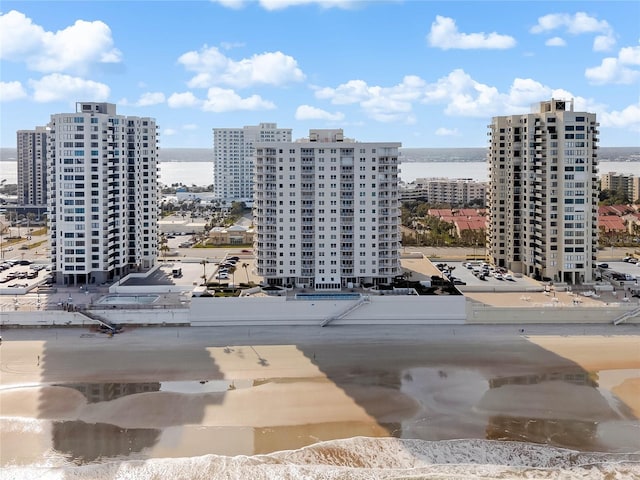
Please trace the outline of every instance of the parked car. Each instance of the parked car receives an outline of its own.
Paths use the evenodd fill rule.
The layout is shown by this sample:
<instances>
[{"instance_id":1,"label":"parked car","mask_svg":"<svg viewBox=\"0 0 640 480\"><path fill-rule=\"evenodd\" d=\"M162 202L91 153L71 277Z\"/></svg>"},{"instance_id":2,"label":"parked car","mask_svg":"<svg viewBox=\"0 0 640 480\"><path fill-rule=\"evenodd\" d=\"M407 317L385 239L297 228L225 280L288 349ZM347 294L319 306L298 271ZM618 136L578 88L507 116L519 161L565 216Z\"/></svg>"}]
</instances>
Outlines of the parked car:
<instances>
[{"instance_id":1,"label":"parked car","mask_svg":"<svg viewBox=\"0 0 640 480\"><path fill-rule=\"evenodd\" d=\"M601 263L597 265L599 266L597 267L604 269L608 269L609 267L608 263Z\"/></svg>"},{"instance_id":2,"label":"parked car","mask_svg":"<svg viewBox=\"0 0 640 480\"><path fill-rule=\"evenodd\" d=\"M466 281L465 283L463 280L456 278L455 277L452 281L453 284L456 285L466 285Z\"/></svg>"}]
</instances>

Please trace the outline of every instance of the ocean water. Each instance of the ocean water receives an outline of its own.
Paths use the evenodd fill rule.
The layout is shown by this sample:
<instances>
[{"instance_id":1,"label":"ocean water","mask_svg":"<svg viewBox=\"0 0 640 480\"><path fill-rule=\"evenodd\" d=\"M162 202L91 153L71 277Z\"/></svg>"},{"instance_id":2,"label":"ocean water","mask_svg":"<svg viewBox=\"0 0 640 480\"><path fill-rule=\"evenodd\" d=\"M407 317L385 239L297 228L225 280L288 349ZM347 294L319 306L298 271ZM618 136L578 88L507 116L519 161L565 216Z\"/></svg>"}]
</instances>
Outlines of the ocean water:
<instances>
[{"instance_id":1,"label":"ocean water","mask_svg":"<svg viewBox=\"0 0 640 480\"><path fill-rule=\"evenodd\" d=\"M389 438L354 437L349 439L322 442L296 450L282 451L266 455L236 456L207 455L187 458L113 461L104 463L76 466L61 459L51 459L49 464L25 467L5 467L0 474L0 478L8 480L117 479L171 479L330 480L412 479L417 480L535 479L572 480L631 480L640 478L640 454L615 454L587 453L526 443L477 440L426 441Z\"/></svg>"},{"instance_id":2,"label":"ocean water","mask_svg":"<svg viewBox=\"0 0 640 480\"><path fill-rule=\"evenodd\" d=\"M400 179L407 183L423 177L468 178L478 181L488 181L488 168L485 160L486 148L464 148L456 149L418 148L401 150ZM160 163L160 182L165 185L181 184L187 186L207 186L213 184L212 149L161 149L159 157ZM600 173L613 172L640 175L640 147L626 148L602 148L599 152L600 165L599 169ZM17 167L15 161L15 149L1 148L0 153L0 181L4 178L8 184L17 182Z\"/></svg>"}]
</instances>

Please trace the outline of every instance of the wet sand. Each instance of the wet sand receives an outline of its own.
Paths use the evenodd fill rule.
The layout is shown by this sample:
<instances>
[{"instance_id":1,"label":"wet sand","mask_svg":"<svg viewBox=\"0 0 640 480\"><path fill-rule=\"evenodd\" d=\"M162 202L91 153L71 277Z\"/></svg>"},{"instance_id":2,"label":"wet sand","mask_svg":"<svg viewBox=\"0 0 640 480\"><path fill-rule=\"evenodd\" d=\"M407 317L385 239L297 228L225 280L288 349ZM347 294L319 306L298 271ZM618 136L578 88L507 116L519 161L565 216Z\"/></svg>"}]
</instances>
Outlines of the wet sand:
<instances>
[{"instance_id":1,"label":"wet sand","mask_svg":"<svg viewBox=\"0 0 640 480\"><path fill-rule=\"evenodd\" d=\"M531 326L524 337L515 327L441 326L295 328L138 328L110 338L81 329L5 330L0 348L0 415L2 422L0 464L41 462L52 450L85 459L104 451L105 447L96 437L105 437L115 451L111 456L136 454L153 458L219 453L228 455L264 453L301 447L318 441L358 436L419 438L429 440L456 438L494 438L533 441L586 450L621 451L640 448L640 440L633 438L640 427L640 337L635 326L579 326L580 335L573 335L575 327Z\"/></svg>"}]
</instances>

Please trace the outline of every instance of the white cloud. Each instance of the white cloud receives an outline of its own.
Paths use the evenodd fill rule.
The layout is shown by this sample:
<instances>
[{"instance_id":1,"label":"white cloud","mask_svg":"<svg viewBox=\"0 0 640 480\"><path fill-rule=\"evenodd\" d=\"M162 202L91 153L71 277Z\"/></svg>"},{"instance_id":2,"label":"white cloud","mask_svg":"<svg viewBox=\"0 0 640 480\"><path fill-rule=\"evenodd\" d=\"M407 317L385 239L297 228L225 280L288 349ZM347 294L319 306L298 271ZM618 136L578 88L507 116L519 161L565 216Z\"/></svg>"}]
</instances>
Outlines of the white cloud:
<instances>
[{"instance_id":1,"label":"white cloud","mask_svg":"<svg viewBox=\"0 0 640 480\"><path fill-rule=\"evenodd\" d=\"M27 94L21 82L17 81L13 81L11 82L0 82L0 102L8 102L23 99L27 97Z\"/></svg>"},{"instance_id":2,"label":"white cloud","mask_svg":"<svg viewBox=\"0 0 640 480\"><path fill-rule=\"evenodd\" d=\"M364 80L351 80L346 83L341 85L334 89L329 87L318 89L315 94L316 97L320 99L330 99L333 104L350 104L357 103L366 99L369 98L372 93Z\"/></svg>"},{"instance_id":3,"label":"white cloud","mask_svg":"<svg viewBox=\"0 0 640 480\"><path fill-rule=\"evenodd\" d=\"M435 135L440 136L459 136L460 134L459 130L457 128L451 129L441 127L437 129L436 128Z\"/></svg>"},{"instance_id":4,"label":"white cloud","mask_svg":"<svg viewBox=\"0 0 640 480\"><path fill-rule=\"evenodd\" d=\"M178 132L177 130L170 128L165 128L162 133L162 136L173 136L177 134Z\"/></svg>"},{"instance_id":5,"label":"white cloud","mask_svg":"<svg viewBox=\"0 0 640 480\"><path fill-rule=\"evenodd\" d=\"M56 73L42 77L40 80L29 80L29 86L34 90L33 99L37 102L42 103L65 100L76 100L80 98L84 101L94 101L99 102L106 101L110 94L110 89L107 85L97 82L67 75Z\"/></svg>"},{"instance_id":6,"label":"white cloud","mask_svg":"<svg viewBox=\"0 0 640 480\"><path fill-rule=\"evenodd\" d=\"M640 66L640 46L636 46L634 47L625 47L621 49L618 56L620 61L625 64L631 65Z\"/></svg>"},{"instance_id":7,"label":"white cloud","mask_svg":"<svg viewBox=\"0 0 640 480\"><path fill-rule=\"evenodd\" d=\"M606 20L599 20L591 16L584 12L578 12L573 15L562 13L550 14L538 18L538 23L530 29L530 32L536 34L550 32L554 30L562 30L572 35L589 34L602 34L596 36L594 40L593 47L593 51L606 51L611 49L616 43L612 29ZM547 41L546 45L557 46L551 45Z\"/></svg>"},{"instance_id":8,"label":"white cloud","mask_svg":"<svg viewBox=\"0 0 640 480\"><path fill-rule=\"evenodd\" d=\"M412 102L418 100L425 85L425 81L416 76L406 76L401 83L391 87L369 86L362 80L352 80L335 88L318 88L315 94L318 99L330 100L334 104L358 104L370 118L381 122L400 121L410 124L416 120L411 114Z\"/></svg>"},{"instance_id":9,"label":"white cloud","mask_svg":"<svg viewBox=\"0 0 640 480\"><path fill-rule=\"evenodd\" d=\"M74 72L83 73L87 71L91 65L99 63L116 63L121 61L121 52L114 47L110 28L104 23L100 21L89 22L82 20L77 20L74 24L56 32L45 31L41 26L35 24L21 12L13 10L0 16L0 43L2 47L0 54L2 59L17 62L24 62L29 69L42 72Z\"/></svg>"},{"instance_id":10,"label":"white cloud","mask_svg":"<svg viewBox=\"0 0 640 480\"><path fill-rule=\"evenodd\" d=\"M228 8L235 9L235 10L243 8L245 5L245 0L211 0L213 4L214 3L218 3L223 6Z\"/></svg>"},{"instance_id":11,"label":"white cloud","mask_svg":"<svg viewBox=\"0 0 640 480\"><path fill-rule=\"evenodd\" d=\"M243 110L260 110L275 109L275 105L272 102L263 100L259 95L253 95L249 97L242 98L232 90L213 87L208 90L207 98L201 108L205 111L210 111L218 113L225 112Z\"/></svg>"},{"instance_id":12,"label":"white cloud","mask_svg":"<svg viewBox=\"0 0 640 480\"><path fill-rule=\"evenodd\" d=\"M340 121L344 120L344 114L340 112L332 113L326 111L318 108L307 105L301 105L296 109L295 116L295 120L317 120Z\"/></svg>"},{"instance_id":13,"label":"white cloud","mask_svg":"<svg viewBox=\"0 0 640 480\"><path fill-rule=\"evenodd\" d=\"M599 35L595 37L593 45L593 50L597 52L608 51L614 47L616 42L615 38L611 35Z\"/></svg>"},{"instance_id":14,"label":"white cloud","mask_svg":"<svg viewBox=\"0 0 640 480\"><path fill-rule=\"evenodd\" d=\"M545 42L546 47L547 46L553 46L562 47L566 46L566 42L563 38L559 37L553 37L549 39Z\"/></svg>"},{"instance_id":15,"label":"white cloud","mask_svg":"<svg viewBox=\"0 0 640 480\"><path fill-rule=\"evenodd\" d=\"M629 128L631 131L640 132L640 100L638 103L630 105L620 111L604 112L598 114L598 120L602 127L606 127Z\"/></svg>"},{"instance_id":16,"label":"white cloud","mask_svg":"<svg viewBox=\"0 0 640 480\"><path fill-rule=\"evenodd\" d=\"M530 29L530 33L542 33L564 28L567 32L572 34L595 33L608 33L612 30L608 23L604 20L600 21L584 12L578 12L573 15L561 13L553 14L549 14L538 18L538 23Z\"/></svg>"},{"instance_id":17,"label":"white cloud","mask_svg":"<svg viewBox=\"0 0 640 480\"><path fill-rule=\"evenodd\" d=\"M199 127L195 124L186 124L182 126L182 129L185 130L191 131L199 129L197 128Z\"/></svg>"},{"instance_id":18,"label":"white cloud","mask_svg":"<svg viewBox=\"0 0 640 480\"><path fill-rule=\"evenodd\" d=\"M196 76L191 79L187 85L191 88L206 88L217 85L225 85L237 88L242 88L258 84L264 84L278 86L301 81L305 79L304 73L298 68L296 60L292 57L279 52L268 52L237 61L227 57L216 47L209 47L205 46L199 51L190 51L180 56L178 60L188 71L196 72Z\"/></svg>"},{"instance_id":19,"label":"white cloud","mask_svg":"<svg viewBox=\"0 0 640 480\"><path fill-rule=\"evenodd\" d=\"M630 84L634 83L640 79L640 45L633 47L625 47L620 50L617 57L610 57L604 58L599 66L588 68L585 71L586 78L593 84L599 85L610 84Z\"/></svg>"},{"instance_id":20,"label":"white cloud","mask_svg":"<svg viewBox=\"0 0 640 480\"><path fill-rule=\"evenodd\" d=\"M260 0L260 5L267 10L277 10L295 6L316 4L323 8L339 8L346 9L351 8L359 2L352 0Z\"/></svg>"},{"instance_id":21,"label":"white cloud","mask_svg":"<svg viewBox=\"0 0 640 480\"><path fill-rule=\"evenodd\" d=\"M201 101L195 97L194 93L188 92L184 92L182 93L175 93L171 94L167 100L168 106L172 108L181 108L196 107L200 105Z\"/></svg>"},{"instance_id":22,"label":"white cloud","mask_svg":"<svg viewBox=\"0 0 640 480\"><path fill-rule=\"evenodd\" d=\"M148 92L143 94L142 94L138 100L135 105L140 107L144 106L148 106L160 104L165 102L165 95L160 92Z\"/></svg>"},{"instance_id":23,"label":"white cloud","mask_svg":"<svg viewBox=\"0 0 640 480\"><path fill-rule=\"evenodd\" d=\"M353 7L358 4L362 0L259 0L259 5L263 8L270 11L285 9L291 7L316 4L323 8L337 8L348 9ZM238 9L243 8L246 4L251 3L247 0L211 0L212 2L221 4L223 6L234 9Z\"/></svg>"},{"instance_id":24,"label":"white cloud","mask_svg":"<svg viewBox=\"0 0 640 480\"><path fill-rule=\"evenodd\" d=\"M427 36L428 41L431 46L446 50L451 49L505 49L514 47L517 43L513 37L496 33L485 34L484 32L467 34L459 32L454 20L450 18L441 16L436 16L436 20L431 26L431 30Z\"/></svg>"}]
</instances>

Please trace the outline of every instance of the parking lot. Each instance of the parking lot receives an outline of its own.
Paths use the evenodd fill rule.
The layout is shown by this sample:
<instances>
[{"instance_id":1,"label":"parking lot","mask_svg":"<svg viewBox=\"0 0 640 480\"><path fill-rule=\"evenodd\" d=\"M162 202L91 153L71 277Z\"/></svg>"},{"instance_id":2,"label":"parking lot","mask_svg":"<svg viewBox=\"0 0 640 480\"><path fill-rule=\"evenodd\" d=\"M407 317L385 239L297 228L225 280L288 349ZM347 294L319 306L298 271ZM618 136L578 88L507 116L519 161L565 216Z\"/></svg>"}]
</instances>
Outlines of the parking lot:
<instances>
[{"instance_id":1,"label":"parking lot","mask_svg":"<svg viewBox=\"0 0 640 480\"><path fill-rule=\"evenodd\" d=\"M0 263L0 289L15 288L28 288L40 281L50 273L47 271L48 265L44 264L34 263L29 260L10 260Z\"/></svg>"}]
</instances>

